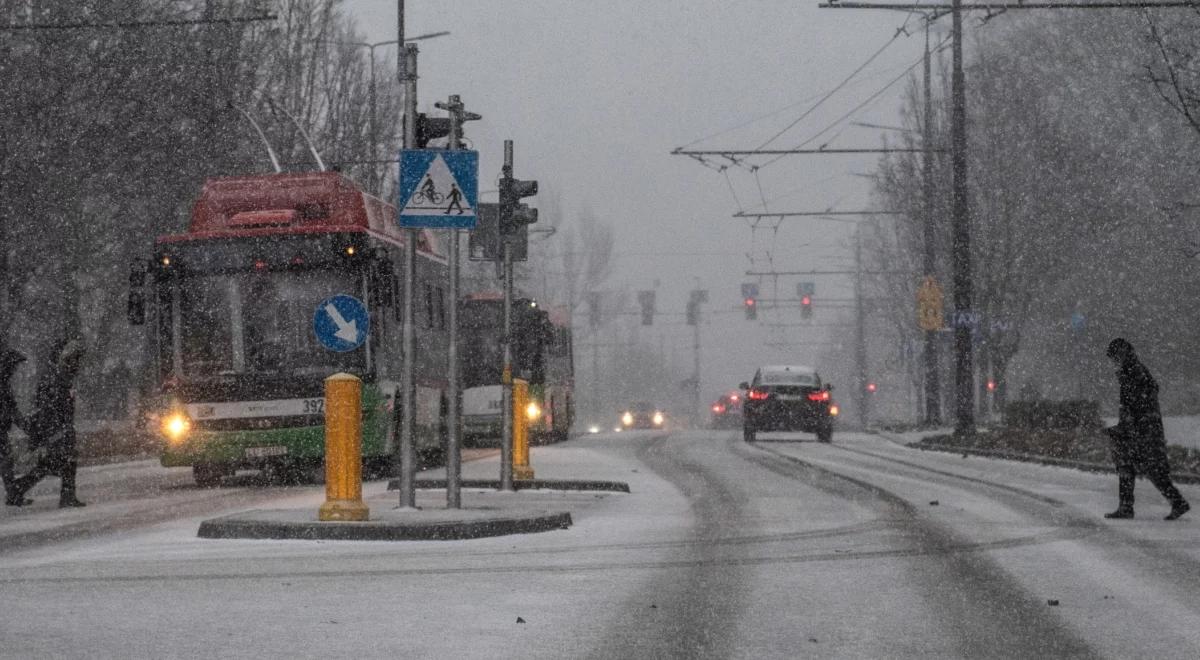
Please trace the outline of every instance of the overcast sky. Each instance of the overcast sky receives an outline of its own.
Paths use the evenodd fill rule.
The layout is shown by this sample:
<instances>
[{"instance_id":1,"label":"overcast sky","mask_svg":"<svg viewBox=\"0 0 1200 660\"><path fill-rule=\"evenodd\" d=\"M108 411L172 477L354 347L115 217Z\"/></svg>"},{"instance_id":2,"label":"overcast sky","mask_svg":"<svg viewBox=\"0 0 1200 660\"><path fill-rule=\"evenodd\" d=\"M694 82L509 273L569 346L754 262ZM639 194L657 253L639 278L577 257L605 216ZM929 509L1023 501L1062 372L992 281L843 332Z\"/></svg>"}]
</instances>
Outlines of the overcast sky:
<instances>
[{"instance_id":1,"label":"overcast sky","mask_svg":"<svg viewBox=\"0 0 1200 660\"><path fill-rule=\"evenodd\" d=\"M755 172L731 168L727 176L669 152L678 146L755 148L792 123L886 43L893 42L847 86L769 145L776 148L794 147L818 133L919 61L923 46L922 19L902 12L819 9L815 0L407 0L409 35L449 29L451 36L420 42L420 105L425 112L454 92L485 119L467 125L466 134L480 154L481 189L491 189L501 167L503 139L515 139L517 177L539 179L543 190L559 193L569 221L585 206L614 228L618 253L615 282L636 290L658 285L659 312L682 313L689 288L709 288L712 313L703 328L705 397L746 378L762 363L810 363L823 370L820 346L768 347L767 342L824 340L830 329L780 329L766 324L798 320L796 312L762 311L757 325L743 319L739 287L748 269L769 270L768 249L777 271L852 266L851 225L817 220L788 220L776 231L764 226L755 231L729 215L738 210L768 210L863 209L869 204L869 182L853 173L871 171L875 156L801 156L784 158ZM849 121L896 125L903 81L808 146L879 147L881 130L850 126ZM396 38L396 0L348 0L346 7L372 42ZM663 334L682 364L690 365L690 333L677 318L666 318L650 332ZM817 299L851 296L847 278L817 278ZM794 297L797 277L778 279L781 296ZM836 321L834 311L818 307L815 321ZM772 280L766 279L760 296L771 297ZM892 39L902 25L912 34Z\"/></svg>"}]
</instances>

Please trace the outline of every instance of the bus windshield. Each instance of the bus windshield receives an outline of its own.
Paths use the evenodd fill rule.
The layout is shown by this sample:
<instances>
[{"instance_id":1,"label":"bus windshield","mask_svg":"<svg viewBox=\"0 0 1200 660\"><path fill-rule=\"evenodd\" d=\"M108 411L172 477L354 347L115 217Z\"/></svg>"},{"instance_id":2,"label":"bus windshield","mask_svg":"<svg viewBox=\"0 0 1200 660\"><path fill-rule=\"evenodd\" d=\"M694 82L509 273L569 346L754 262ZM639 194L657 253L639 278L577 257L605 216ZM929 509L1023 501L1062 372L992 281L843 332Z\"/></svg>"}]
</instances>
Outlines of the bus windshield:
<instances>
[{"instance_id":1,"label":"bus windshield","mask_svg":"<svg viewBox=\"0 0 1200 660\"><path fill-rule=\"evenodd\" d=\"M296 375L325 373L333 369L362 370L365 351L361 348L345 353L331 352L317 342L312 328L314 311L322 300L339 293L361 296L357 289L356 277L348 273L331 270L238 273L188 276L179 280L176 294L179 338L175 346L185 378L252 373L292 374Z\"/></svg>"}]
</instances>

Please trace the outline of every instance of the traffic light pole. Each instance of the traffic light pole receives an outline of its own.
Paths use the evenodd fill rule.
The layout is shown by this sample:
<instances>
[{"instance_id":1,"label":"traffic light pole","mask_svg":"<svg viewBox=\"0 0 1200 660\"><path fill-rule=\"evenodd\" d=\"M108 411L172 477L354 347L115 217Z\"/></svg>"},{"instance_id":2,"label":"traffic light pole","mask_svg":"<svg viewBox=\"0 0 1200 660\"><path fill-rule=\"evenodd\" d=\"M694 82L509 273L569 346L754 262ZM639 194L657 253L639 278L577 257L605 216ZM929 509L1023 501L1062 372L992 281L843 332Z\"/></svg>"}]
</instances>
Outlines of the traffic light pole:
<instances>
[{"instance_id":1,"label":"traffic light pole","mask_svg":"<svg viewBox=\"0 0 1200 660\"><path fill-rule=\"evenodd\" d=\"M399 508L415 508L415 372L414 367L416 351L414 300L416 273L417 243L420 229L410 228L405 230L404 253L402 355L399 401L401 420L399 432L400 440L393 466L399 477ZM403 0L399 1L400 64L399 73L404 90L404 123L403 146L406 150L415 147L417 108L417 45L403 42L403 29L404 21Z\"/></svg>"},{"instance_id":2,"label":"traffic light pole","mask_svg":"<svg viewBox=\"0 0 1200 660\"><path fill-rule=\"evenodd\" d=\"M500 491L513 491L513 396L512 329L513 273L511 241L501 233L503 281L503 318L502 415L501 462ZM504 140L504 161L502 178L511 178L513 169L513 140Z\"/></svg>"}]
</instances>

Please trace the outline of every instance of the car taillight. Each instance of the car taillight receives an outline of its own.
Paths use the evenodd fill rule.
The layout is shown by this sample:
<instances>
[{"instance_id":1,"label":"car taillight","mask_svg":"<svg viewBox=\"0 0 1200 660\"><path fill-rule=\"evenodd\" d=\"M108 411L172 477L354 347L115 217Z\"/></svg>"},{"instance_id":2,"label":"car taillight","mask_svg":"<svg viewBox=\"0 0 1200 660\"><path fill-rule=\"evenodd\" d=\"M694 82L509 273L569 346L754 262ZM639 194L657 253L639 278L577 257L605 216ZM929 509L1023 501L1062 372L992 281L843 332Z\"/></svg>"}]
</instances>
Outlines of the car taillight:
<instances>
[{"instance_id":1,"label":"car taillight","mask_svg":"<svg viewBox=\"0 0 1200 660\"><path fill-rule=\"evenodd\" d=\"M822 391L808 393L808 399L812 401L829 401L831 398L830 392L827 390Z\"/></svg>"},{"instance_id":2,"label":"car taillight","mask_svg":"<svg viewBox=\"0 0 1200 660\"><path fill-rule=\"evenodd\" d=\"M767 391L757 390L750 390L748 393L748 397L753 400L764 400L768 398L769 394Z\"/></svg>"},{"instance_id":3,"label":"car taillight","mask_svg":"<svg viewBox=\"0 0 1200 660\"><path fill-rule=\"evenodd\" d=\"M724 406L723 406L719 404L716 404L712 406L712 408L713 412L718 413L723 413L725 410Z\"/></svg>"}]
</instances>

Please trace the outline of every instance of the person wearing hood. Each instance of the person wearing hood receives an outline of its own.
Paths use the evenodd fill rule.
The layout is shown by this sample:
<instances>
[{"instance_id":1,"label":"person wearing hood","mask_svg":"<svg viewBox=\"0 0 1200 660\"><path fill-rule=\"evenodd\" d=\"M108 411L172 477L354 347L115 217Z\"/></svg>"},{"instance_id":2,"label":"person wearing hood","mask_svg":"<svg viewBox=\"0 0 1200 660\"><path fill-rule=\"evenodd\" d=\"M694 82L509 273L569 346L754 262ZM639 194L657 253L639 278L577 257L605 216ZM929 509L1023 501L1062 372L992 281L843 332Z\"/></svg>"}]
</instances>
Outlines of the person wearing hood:
<instances>
[{"instance_id":1,"label":"person wearing hood","mask_svg":"<svg viewBox=\"0 0 1200 660\"><path fill-rule=\"evenodd\" d=\"M1188 511L1190 506L1170 480L1165 438L1158 396L1158 385L1148 369L1138 358L1132 345L1126 339L1116 338L1108 345L1107 356L1116 364L1120 391L1118 425L1105 429L1113 441L1113 456L1119 479L1119 505L1115 511L1105 514L1106 518L1134 518L1134 489L1136 476L1140 473L1150 480L1171 505L1171 511L1164 519L1175 520Z\"/></svg>"},{"instance_id":2,"label":"person wearing hood","mask_svg":"<svg viewBox=\"0 0 1200 660\"><path fill-rule=\"evenodd\" d=\"M29 473L16 480L14 491L15 499L23 500L26 493L43 478L50 475L60 476L61 482L59 507L83 507L85 504L76 498L75 483L77 460L74 422L75 406L74 382L78 374L83 354L83 346L78 340L65 340L57 344L51 352L51 362L38 379L35 398L35 409L29 420L28 429L31 439L31 445L45 447L46 451Z\"/></svg>"},{"instance_id":3,"label":"person wearing hood","mask_svg":"<svg viewBox=\"0 0 1200 660\"><path fill-rule=\"evenodd\" d=\"M24 429L24 423L17 407L11 384L11 380L18 366L25 361L25 356L14 350L0 346L0 479L5 487L6 505L20 506L31 502L21 497L15 497L14 466L9 436L10 430L14 425Z\"/></svg>"}]
</instances>

